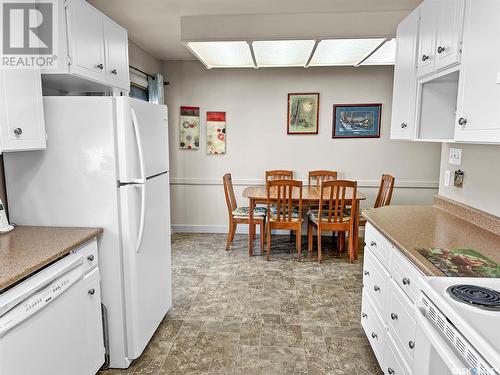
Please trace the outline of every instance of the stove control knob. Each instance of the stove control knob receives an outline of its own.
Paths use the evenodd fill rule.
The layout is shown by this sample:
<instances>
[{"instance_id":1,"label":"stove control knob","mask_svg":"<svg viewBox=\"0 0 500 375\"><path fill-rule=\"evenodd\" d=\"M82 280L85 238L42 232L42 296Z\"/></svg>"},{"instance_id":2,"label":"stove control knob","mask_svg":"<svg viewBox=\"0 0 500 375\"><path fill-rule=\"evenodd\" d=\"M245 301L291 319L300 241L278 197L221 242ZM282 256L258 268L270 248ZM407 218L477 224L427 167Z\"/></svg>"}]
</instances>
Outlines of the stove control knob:
<instances>
[{"instance_id":1,"label":"stove control knob","mask_svg":"<svg viewBox=\"0 0 500 375\"><path fill-rule=\"evenodd\" d=\"M415 347L415 342L411 341L410 340L408 344L410 349L414 349Z\"/></svg>"}]
</instances>

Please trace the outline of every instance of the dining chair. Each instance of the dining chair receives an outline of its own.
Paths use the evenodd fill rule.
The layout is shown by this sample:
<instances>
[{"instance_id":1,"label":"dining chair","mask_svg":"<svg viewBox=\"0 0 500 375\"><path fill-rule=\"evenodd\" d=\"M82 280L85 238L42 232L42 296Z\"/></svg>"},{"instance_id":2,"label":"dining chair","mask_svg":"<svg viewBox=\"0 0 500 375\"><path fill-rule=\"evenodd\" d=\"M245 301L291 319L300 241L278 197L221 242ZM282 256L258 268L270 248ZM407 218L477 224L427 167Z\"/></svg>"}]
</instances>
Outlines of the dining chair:
<instances>
[{"instance_id":1,"label":"dining chair","mask_svg":"<svg viewBox=\"0 0 500 375\"><path fill-rule=\"evenodd\" d=\"M267 260L270 260L271 238L271 233L272 229L280 229L296 231L296 247L299 259L301 258L301 226L303 221L302 216L302 181L287 179L280 179L276 180L270 180L266 182L267 198L267 254ZM293 205L293 200L298 201L298 205Z\"/></svg>"},{"instance_id":2,"label":"dining chair","mask_svg":"<svg viewBox=\"0 0 500 375\"><path fill-rule=\"evenodd\" d=\"M308 180L308 186L314 186L319 188L320 187L322 182L324 181L335 180L337 179L337 172L335 171L323 170L316 170L312 171L309 171Z\"/></svg>"},{"instance_id":3,"label":"dining chair","mask_svg":"<svg viewBox=\"0 0 500 375\"><path fill-rule=\"evenodd\" d=\"M238 223L239 224L249 224L249 207L238 207L235 196L232 181L231 173L226 173L223 177L223 183L226 201L229 217L229 229L226 247L228 251L234 239L234 238ZM266 216L267 211L266 207L256 207L254 210L254 229L258 223L260 227L260 243L261 251L264 251L264 247Z\"/></svg>"},{"instance_id":4,"label":"dining chair","mask_svg":"<svg viewBox=\"0 0 500 375\"><path fill-rule=\"evenodd\" d=\"M379 190L373 208L377 208L387 206L391 204L392 197L394 186L395 178L391 175L383 174L380 181ZM359 222L359 226L366 226L366 219L360 215Z\"/></svg>"},{"instance_id":5,"label":"dining chair","mask_svg":"<svg viewBox=\"0 0 500 375\"><path fill-rule=\"evenodd\" d=\"M270 180L291 179L293 179L293 171L291 170L270 170L265 172L266 182Z\"/></svg>"},{"instance_id":6,"label":"dining chair","mask_svg":"<svg viewBox=\"0 0 500 375\"><path fill-rule=\"evenodd\" d=\"M322 250L321 246L322 234L325 231L331 231L340 233L341 237L345 238L345 232L349 232L349 254L353 253L355 225L355 221L354 214L357 208L357 202L356 197L357 185L357 181L339 180L333 180L329 181L325 181L321 184L320 191L320 202L317 210L312 210L309 212L308 237L308 252L312 254L313 246L313 231L316 227L317 235L318 261L322 263ZM352 199L348 200L346 198L347 189L352 189ZM353 207L350 212L346 214L346 205Z\"/></svg>"}]
</instances>

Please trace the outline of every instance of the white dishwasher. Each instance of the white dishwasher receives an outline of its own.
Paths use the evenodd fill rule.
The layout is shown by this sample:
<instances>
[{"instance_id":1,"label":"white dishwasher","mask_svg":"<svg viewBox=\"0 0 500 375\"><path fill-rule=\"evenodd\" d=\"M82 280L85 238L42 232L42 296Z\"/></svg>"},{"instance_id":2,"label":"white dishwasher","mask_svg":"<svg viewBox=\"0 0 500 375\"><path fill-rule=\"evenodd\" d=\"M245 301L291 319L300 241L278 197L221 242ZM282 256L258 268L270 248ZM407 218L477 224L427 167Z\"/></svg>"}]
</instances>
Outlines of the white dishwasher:
<instances>
[{"instance_id":1,"label":"white dishwasher","mask_svg":"<svg viewBox=\"0 0 500 375\"><path fill-rule=\"evenodd\" d=\"M104 346L99 277L99 271L97 267L97 244L95 240L78 249L24 281L0 295L0 375L94 375L104 362Z\"/></svg>"}]
</instances>

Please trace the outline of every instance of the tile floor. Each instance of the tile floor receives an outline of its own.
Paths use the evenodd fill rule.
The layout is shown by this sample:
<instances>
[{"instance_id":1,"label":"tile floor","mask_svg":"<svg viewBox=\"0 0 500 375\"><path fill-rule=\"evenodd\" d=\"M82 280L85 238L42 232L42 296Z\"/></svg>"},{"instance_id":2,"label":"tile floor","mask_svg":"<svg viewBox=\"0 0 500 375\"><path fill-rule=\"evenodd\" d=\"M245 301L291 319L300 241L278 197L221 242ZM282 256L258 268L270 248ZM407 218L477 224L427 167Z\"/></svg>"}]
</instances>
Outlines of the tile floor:
<instances>
[{"instance_id":1,"label":"tile floor","mask_svg":"<svg viewBox=\"0 0 500 375\"><path fill-rule=\"evenodd\" d=\"M293 243L288 236L273 236L272 260L268 262L264 256L247 257L246 236L237 235L231 252L224 251L226 236L217 234L174 234L172 239L173 293L174 304L141 357L127 370L112 370L99 373L103 375L230 374L308 374L313 375L328 374L377 375L382 373L359 324L361 298L362 260L351 265L344 254L340 257L332 252L320 266L315 258L306 258L298 263ZM327 238L324 246L331 249L331 239Z\"/></svg>"}]
</instances>

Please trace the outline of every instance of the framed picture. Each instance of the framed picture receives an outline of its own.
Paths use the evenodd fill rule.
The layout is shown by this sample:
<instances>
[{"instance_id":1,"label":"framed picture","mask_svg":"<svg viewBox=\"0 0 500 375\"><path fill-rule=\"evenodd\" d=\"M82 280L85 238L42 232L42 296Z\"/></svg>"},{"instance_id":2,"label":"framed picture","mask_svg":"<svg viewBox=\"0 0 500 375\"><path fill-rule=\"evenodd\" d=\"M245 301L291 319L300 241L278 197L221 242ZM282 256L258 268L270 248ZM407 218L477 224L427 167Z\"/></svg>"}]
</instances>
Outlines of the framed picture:
<instances>
[{"instance_id":1,"label":"framed picture","mask_svg":"<svg viewBox=\"0 0 500 375\"><path fill-rule=\"evenodd\" d=\"M380 138L380 129L382 104L335 104L333 108L332 138Z\"/></svg>"},{"instance_id":2,"label":"framed picture","mask_svg":"<svg viewBox=\"0 0 500 375\"><path fill-rule=\"evenodd\" d=\"M200 128L200 122L199 107L181 106L180 109L180 118L179 143L181 149L192 150L199 150Z\"/></svg>"},{"instance_id":3,"label":"framed picture","mask_svg":"<svg viewBox=\"0 0 500 375\"><path fill-rule=\"evenodd\" d=\"M207 112L206 123L206 140L207 154L212 155L222 155L226 153L226 112Z\"/></svg>"},{"instance_id":4,"label":"framed picture","mask_svg":"<svg viewBox=\"0 0 500 375\"><path fill-rule=\"evenodd\" d=\"M287 132L287 134L318 134L319 101L319 93L290 93L288 96Z\"/></svg>"}]
</instances>

